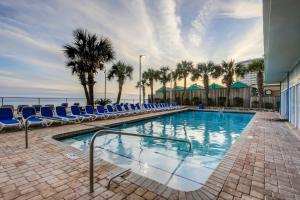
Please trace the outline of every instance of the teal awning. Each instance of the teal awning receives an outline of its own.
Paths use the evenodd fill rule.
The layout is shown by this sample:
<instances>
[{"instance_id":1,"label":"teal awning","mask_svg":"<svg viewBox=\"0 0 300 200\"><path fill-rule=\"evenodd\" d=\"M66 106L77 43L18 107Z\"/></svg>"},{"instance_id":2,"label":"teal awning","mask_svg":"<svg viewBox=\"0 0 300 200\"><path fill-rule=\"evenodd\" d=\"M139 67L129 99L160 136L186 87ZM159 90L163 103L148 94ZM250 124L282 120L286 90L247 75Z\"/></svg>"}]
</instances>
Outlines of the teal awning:
<instances>
[{"instance_id":1,"label":"teal awning","mask_svg":"<svg viewBox=\"0 0 300 200\"><path fill-rule=\"evenodd\" d=\"M204 87L194 84L190 86L186 89L192 91L204 89L202 88Z\"/></svg>"},{"instance_id":2,"label":"teal awning","mask_svg":"<svg viewBox=\"0 0 300 200\"><path fill-rule=\"evenodd\" d=\"M226 88L224 86L214 83L210 85L209 84L209 89L219 89Z\"/></svg>"},{"instance_id":3,"label":"teal awning","mask_svg":"<svg viewBox=\"0 0 300 200\"><path fill-rule=\"evenodd\" d=\"M236 82L234 82L231 86L231 88L250 88L250 86L245 83L238 81Z\"/></svg>"},{"instance_id":4,"label":"teal awning","mask_svg":"<svg viewBox=\"0 0 300 200\"><path fill-rule=\"evenodd\" d=\"M183 91L184 89L185 88L181 86L177 86L175 89L176 91ZM173 90L174 90L174 89L173 89Z\"/></svg>"},{"instance_id":5,"label":"teal awning","mask_svg":"<svg viewBox=\"0 0 300 200\"><path fill-rule=\"evenodd\" d=\"M156 93L159 92L164 92L165 90L165 88L163 86L157 90L156 89ZM166 90L169 91L170 91L170 88L167 87Z\"/></svg>"}]
</instances>

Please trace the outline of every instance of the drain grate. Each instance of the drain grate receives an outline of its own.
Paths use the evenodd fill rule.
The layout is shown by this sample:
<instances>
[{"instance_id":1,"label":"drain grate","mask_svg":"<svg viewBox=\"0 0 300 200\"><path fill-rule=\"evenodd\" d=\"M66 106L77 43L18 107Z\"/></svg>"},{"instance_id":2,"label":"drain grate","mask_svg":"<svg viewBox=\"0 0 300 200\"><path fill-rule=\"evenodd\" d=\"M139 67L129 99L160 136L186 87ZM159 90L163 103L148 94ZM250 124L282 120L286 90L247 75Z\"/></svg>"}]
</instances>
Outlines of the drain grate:
<instances>
[{"instance_id":1,"label":"drain grate","mask_svg":"<svg viewBox=\"0 0 300 200\"><path fill-rule=\"evenodd\" d=\"M75 160L79 158L78 156L73 153L66 153L65 156L70 159L73 160Z\"/></svg>"}]
</instances>

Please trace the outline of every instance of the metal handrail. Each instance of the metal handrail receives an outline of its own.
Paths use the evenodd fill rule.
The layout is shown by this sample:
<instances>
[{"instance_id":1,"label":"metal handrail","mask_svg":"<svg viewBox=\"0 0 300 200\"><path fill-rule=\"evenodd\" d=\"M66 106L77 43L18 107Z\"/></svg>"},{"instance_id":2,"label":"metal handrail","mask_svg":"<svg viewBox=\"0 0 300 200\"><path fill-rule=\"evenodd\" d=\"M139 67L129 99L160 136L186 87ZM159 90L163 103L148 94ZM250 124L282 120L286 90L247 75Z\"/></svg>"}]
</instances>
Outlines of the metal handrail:
<instances>
[{"instance_id":1,"label":"metal handrail","mask_svg":"<svg viewBox=\"0 0 300 200\"><path fill-rule=\"evenodd\" d=\"M90 188L90 192L91 194L94 190L94 145L95 139L99 136L101 136L111 134L123 135L139 137L144 137L157 139L173 141L181 142L189 144L189 152L191 152L192 148L192 144L190 141L179 139L175 139L163 137L149 135L141 134L137 134L124 132L111 130L103 129L96 132L91 139L90 143L89 154L89 170Z\"/></svg>"}]
</instances>

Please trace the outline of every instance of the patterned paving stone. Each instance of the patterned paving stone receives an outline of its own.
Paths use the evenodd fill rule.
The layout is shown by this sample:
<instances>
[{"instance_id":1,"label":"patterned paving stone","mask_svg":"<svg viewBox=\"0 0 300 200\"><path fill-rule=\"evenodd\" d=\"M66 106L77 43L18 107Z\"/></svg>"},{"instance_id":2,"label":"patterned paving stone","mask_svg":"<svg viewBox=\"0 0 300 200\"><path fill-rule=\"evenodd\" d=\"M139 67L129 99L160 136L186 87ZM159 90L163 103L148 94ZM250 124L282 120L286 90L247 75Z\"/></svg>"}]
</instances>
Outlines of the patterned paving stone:
<instances>
[{"instance_id":1,"label":"patterned paving stone","mask_svg":"<svg viewBox=\"0 0 300 200\"><path fill-rule=\"evenodd\" d=\"M125 122L143 117L153 117L163 113L152 113L110 120L105 120L73 125L57 126L49 128L35 128L29 131L29 149L24 149L24 131L19 131L0 134L0 200L18 199L23 200L29 199L33 200L46 199L110 199L114 200L129 199L153 199L157 200L174 199L190 200L205 199L300 199L300 134L290 129L286 123L269 120L279 116L275 113L266 113L258 112L254 117L251 122L206 182L199 190L190 192L178 191L158 183L150 179L131 173L126 177L116 179L110 188L106 188L108 178L119 168L104 161L96 162L95 171L95 191L90 195L89 190L88 165L88 157L82 152L52 139L52 136L64 133L88 129L94 126L106 125ZM71 152L79 157L72 160L66 155Z\"/></svg>"}]
</instances>

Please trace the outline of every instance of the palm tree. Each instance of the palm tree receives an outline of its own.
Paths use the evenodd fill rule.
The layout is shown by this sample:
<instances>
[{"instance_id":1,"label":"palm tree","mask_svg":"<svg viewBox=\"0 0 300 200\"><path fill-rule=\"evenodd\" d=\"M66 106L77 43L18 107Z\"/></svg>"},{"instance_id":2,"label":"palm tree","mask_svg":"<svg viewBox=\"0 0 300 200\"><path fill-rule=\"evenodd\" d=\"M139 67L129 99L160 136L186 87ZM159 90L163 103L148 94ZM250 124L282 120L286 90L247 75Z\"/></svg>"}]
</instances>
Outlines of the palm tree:
<instances>
[{"instance_id":1,"label":"palm tree","mask_svg":"<svg viewBox=\"0 0 300 200\"><path fill-rule=\"evenodd\" d=\"M184 81L184 88L181 99L181 104L183 104L183 100L186 90L186 84L187 78L192 70L193 68L193 63L190 61L180 61L182 62L177 64L177 68L176 70L178 74L178 79L181 80L183 79Z\"/></svg>"},{"instance_id":2,"label":"palm tree","mask_svg":"<svg viewBox=\"0 0 300 200\"><path fill-rule=\"evenodd\" d=\"M104 64L111 61L115 59L115 53L113 50L112 44L110 40L108 38L102 37L95 41L92 36L92 38L88 43L91 51L94 52L89 59L90 65L88 72L88 83L90 95L90 102L93 103L94 101L94 86L96 82L95 83L94 77L98 70L103 70L104 68Z\"/></svg>"},{"instance_id":3,"label":"palm tree","mask_svg":"<svg viewBox=\"0 0 300 200\"><path fill-rule=\"evenodd\" d=\"M115 52L113 50L111 41L107 38L101 37L100 38L95 34L90 33L86 30L82 29L76 29L73 33L74 43L70 44L63 45L64 53L67 59L67 67L71 68L73 73L78 75L84 88L88 104L94 105L94 94L95 76L99 70L103 70L104 64L108 62L113 60L115 56ZM74 72L73 67L75 70Z\"/></svg>"},{"instance_id":4,"label":"palm tree","mask_svg":"<svg viewBox=\"0 0 300 200\"><path fill-rule=\"evenodd\" d=\"M205 91L206 104L207 102L208 104L209 94L209 77L211 76L215 78L216 78L216 74L215 73L216 69L216 65L211 61L207 62L209 63L198 63L196 69L195 67L192 71L192 75L191 80L194 81L199 80L197 79L202 78L203 80L203 84Z\"/></svg>"},{"instance_id":5,"label":"palm tree","mask_svg":"<svg viewBox=\"0 0 300 200\"><path fill-rule=\"evenodd\" d=\"M171 72L171 78L174 83L173 87L174 89L174 93L175 101L176 103L177 96L177 92L176 88L177 86L178 74L176 70L175 70Z\"/></svg>"},{"instance_id":6,"label":"palm tree","mask_svg":"<svg viewBox=\"0 0 300 200\"><path fill-rule=\"evenodd\" d=\"M149 87L150 85L151 95L151 100L152 104L154 102L153 89L154 81L157 80L158 76L158 72L156 70L149 68L148 70L143 72L143 76L145 79L146 80L147 80Z\"/></svg>"},{"instance_id":7,"label":"palm tree","mask_svg":"<svg viewBox=\"0 0 300 200\"><path fill-rule=\"evenodd\" d=\"M247 69L241 64L235 63L235 61L233 59L228 62L224 61L223 61L220 66L216 67L216 71L214 72L215 77L218 77L223 76L222 81L226 86L226 106L229 107L230 101L229 102L230 94L230 88L232 84L234 81L234 76L237 77L243 77L247 71Z\"/></svg>"},{"instance_id":8,"label":"palm tree","mask_svg":"<svg viewBox=\"0 0 300 200\"><path fill-rule=\"evenodd\" d=\"M80 82L84 89L84 93L87 101L87 104L89 104L89 96L88 92L87 85L86 75L82 66L82 65L79 64L75 61L69 60L68 62L67 60L66 66L71 69L72 75L77 75L80 81Z\"/></svg>"},{"instance_id":9,"label":"palm tree","mask_svg":"<svg viewBox=\"0 0 300 200\"><path fill-rule=\"evenodd\" d=\"M112 78L117 78L117 81L119 85L119 89L117 99L117 103L119 103L121 98L122 89L125 82L127 78L132 79L133 66L132 68L132 66L125 63L126 62L118 61L119 62L115 63L109 71L108 73L108 77L106 77L110 80L114 79Z\"/></svg>"},{"instance_id":10,"label":"palm tree","mask_svg":"<svg viewBox=\"0 0 300 200\"><path fill-rule=\"evenodd\" d=\"M142 80L137 82L136 88L140 88L141 86L142 89L143 103L145 103L145 91L146 87L150 86L149 85L146 79L143 77Z\"/></svg>"},{"instance_id":11,"label":"palm tree","mask_svg":"<svg viewBox=\"0 0 300 200\"><path fill-rule=\"evenodd\" d=\"M163 94L164 102L168 101L167 100L167 88L166 86L167 82L171 81L171 73L168 71L170 71L169 67L165 66L164 66L160 68L158 72L158 79L163 85Z\"/></svg>"},{"instance_id":12,"label":"palm tree","mask_svg":"<svg viewBox=\"0 0 300 200\"><path fill-rule=\"evenodd\" d=\"M264 80L263 71L264 73L264 60L263 58L259 58L252 61L248 66L248 71L251 72L256 72L257 74L257 85L258 91L259 103L259 107L262 108L263 100L264 90L263 86Z\"/></svg>"}]
</instances>

